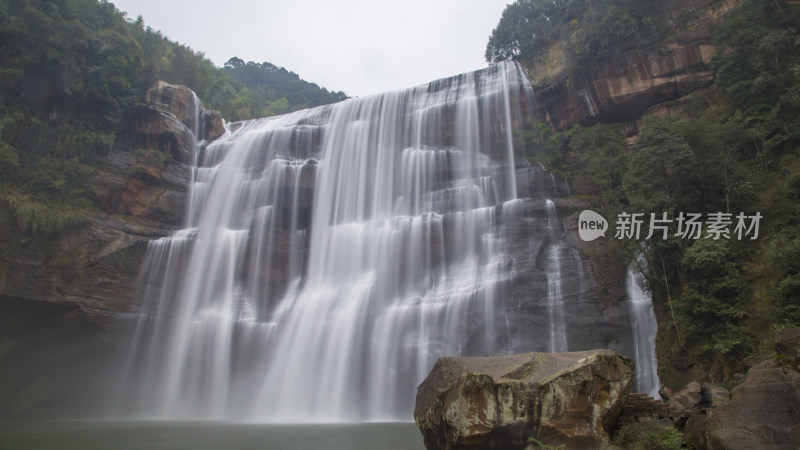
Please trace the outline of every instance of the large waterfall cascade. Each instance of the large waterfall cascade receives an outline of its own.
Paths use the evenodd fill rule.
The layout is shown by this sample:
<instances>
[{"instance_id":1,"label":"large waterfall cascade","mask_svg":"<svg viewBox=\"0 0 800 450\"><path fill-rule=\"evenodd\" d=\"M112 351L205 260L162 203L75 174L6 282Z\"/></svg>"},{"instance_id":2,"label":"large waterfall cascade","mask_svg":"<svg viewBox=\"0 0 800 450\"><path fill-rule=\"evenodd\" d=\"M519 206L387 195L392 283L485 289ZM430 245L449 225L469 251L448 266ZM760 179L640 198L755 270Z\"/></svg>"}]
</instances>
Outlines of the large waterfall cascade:
<instances>
[{"instance_id":1,"label":"large waterfall cascade","mask_svg":"<svg viewBox=\"0 0 800 450\"><path fill-rule=\"evenodd\" d=\"M551 200L569 189L539 165L527 163L515 145L525 117L532 113L532 88L518 65L500 62L488 68L405 90L356 99L277 117L232 124L226 134L199 153L183 230L150 243L141 280L142 308L123 382L129 393L124 409L146 418L220 418L275 422L311 422L411 420L415 391L439 356L478 355L531 351L573 350L613 346L622 332L591 301L593 288L575 251L565 242L565 229ZM594 321L602 331L584 332L583 321Z\"/></svg>"}]
</instances>

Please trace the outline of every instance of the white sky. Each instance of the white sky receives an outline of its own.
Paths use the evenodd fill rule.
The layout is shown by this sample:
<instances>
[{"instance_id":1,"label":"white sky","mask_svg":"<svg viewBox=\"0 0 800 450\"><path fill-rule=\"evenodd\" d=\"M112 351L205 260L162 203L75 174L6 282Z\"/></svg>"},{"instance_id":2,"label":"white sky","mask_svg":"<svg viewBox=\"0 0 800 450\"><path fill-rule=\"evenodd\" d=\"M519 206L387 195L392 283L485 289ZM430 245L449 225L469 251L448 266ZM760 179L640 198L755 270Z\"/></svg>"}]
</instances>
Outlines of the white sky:
<instances>
[{"instance_id":1,"label":"white sky","mask_svg":"<svg viewBox=\"0 0 800 450\"><path fill-rule=\"evenodd\" d=\"M489 35L498 22L506 5L514 0L163 0L110 0L132 20L142 14L146 26L159 30L167 37L202 52L220 68L230 57L237 56L245 61L269 62L296 73L302 78L333 91L342 91L353 97L410 87L437 79L485 67L483 56Z\"/></svg>"}]
</instances>

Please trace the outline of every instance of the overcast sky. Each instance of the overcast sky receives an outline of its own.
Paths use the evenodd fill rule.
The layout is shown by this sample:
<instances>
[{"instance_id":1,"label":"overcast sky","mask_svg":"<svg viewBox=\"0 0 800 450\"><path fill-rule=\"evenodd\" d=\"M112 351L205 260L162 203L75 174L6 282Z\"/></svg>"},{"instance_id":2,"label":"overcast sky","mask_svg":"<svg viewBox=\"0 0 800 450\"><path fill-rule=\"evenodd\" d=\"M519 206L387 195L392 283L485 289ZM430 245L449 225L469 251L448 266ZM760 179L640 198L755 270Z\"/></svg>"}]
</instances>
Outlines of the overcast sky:
<instances>
[{"instance_id":1,"label":"overcast sky","mask_svg":"<svg viewBox=\"0 0 800 450\"><path fill-rule=\"evenodd\" d=\"M483 56L489 35L499 20L506 4L514 0L149 0L110 0L132 20L142 14L146 25L160 31L169 38L202 52L220 68L230 57L237 56L245 61L270 62L294 72L304 79L334 91L343 91L353 97L415 86L432 80L486 67Z\"/></svg>"}]
</instances>

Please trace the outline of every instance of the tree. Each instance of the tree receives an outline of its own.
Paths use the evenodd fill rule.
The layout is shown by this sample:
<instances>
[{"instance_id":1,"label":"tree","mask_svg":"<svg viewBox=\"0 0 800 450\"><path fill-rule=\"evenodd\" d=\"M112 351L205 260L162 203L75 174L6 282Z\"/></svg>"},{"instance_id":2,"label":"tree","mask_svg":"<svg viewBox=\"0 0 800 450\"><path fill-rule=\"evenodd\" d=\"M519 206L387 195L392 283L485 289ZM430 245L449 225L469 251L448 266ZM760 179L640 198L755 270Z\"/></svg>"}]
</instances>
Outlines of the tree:
<instances>
[{"instance_id":1,"label":"tree","mask_svg":"<svg viewBox=\"0 0 800 450\"><path fill-rule=\"evenodd\" d=\"M675 133L673 126L677 121L669 116L653 116L645 118L638 139L633 148L633 152L623 179L623 188L627 196L630 208L639 212L668 212L676 215L680 207L691 205L690 198L691 186L695 179L694 169L696 165L694 154L685 139Z\"/></svg>"}]
</instances>

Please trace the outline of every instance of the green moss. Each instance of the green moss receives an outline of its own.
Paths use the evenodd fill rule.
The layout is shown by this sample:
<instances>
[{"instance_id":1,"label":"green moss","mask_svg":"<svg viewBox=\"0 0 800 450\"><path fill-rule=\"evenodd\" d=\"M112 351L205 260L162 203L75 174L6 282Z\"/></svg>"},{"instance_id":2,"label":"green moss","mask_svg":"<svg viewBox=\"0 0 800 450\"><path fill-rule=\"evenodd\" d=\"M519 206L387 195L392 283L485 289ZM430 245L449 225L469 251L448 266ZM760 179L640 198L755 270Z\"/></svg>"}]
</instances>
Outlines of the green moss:
<instances>
[{"instance_id":1,"label":"green moss","mask_svg":"<svg viewBox=\"0 0 800 450\"><path fill-rule=\"evenodd\" d=\"M5 193L3 198L10 206L20 228L35 235L51 236L83 223L86 219L85 210L73 204L66 204L62 205L42 202L33 199L29 196L15 191Z\"/></svg>"},{"instance_id":2,"label":"green moss","mask_svg":"<svg viewBox=\"0 0 800 450\"><path fill-rule=\"evenodd\" d=\"M614 444L627 449L636 450L677 450L682 448L683 436L676 428L653 421L640 421L620 428L614 440Z\"/></svg>"},{"instance_id":3,"label":"green moss","mask_svg":"<svg viewBox=\"0 0 800 450\"><path fill-rule=\"evenodd\" d=\"M155 166L162 167L167 165L172 159L171 155L162 151L153 149L137 149L132 151L132 153L135 157L138 163L148 166Z\"/></svg>"},{"instance_id":4,"label":"green moss","mask_svg":"<svg viewBox=\"0 0 800 450\"><path fill-rule=\"evenodd\" d=\"M531 445L534 449L547 450L565 450L567 447L563 444L557 446L546 444L532 437L527 440L530 447Z\"/></svg>"}]
</instances>

